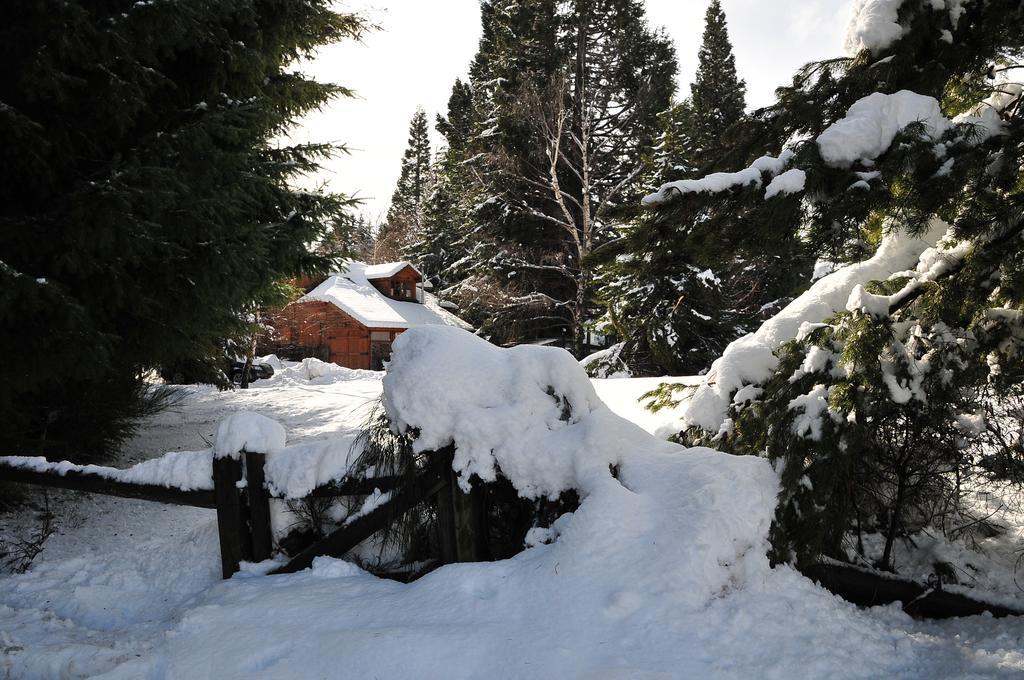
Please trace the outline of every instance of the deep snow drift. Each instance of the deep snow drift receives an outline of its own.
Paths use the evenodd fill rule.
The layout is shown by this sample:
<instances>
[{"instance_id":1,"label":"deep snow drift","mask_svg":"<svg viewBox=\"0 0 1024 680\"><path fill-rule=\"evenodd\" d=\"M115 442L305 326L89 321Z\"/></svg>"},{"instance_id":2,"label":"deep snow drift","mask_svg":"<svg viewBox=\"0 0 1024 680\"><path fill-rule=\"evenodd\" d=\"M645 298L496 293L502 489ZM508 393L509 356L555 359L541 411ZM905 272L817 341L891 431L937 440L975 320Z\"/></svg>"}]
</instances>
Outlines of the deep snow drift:
<instances>
[{"instance_id":1,"label":"deep snow drift","mask_svg":"<svg viewBox=\"0 0 1024 680\"><path fill-rule=\"evenodd\" d=\"M412 424L442 401L436 390L449 373L491 388L490 408L473 412L478 428L452 427L452 434L486 464L482 443L496 443L493 462L528 456L549 469L511 473L528 489L577 483L584 491L580 509L554 523L551 544L533 546L512 560L447 566L408 586L375 578L346 562L325 558L299 574L270 577L248 572L220 582L213 512L98 498L83 526L55 538L29 573L0 580L0 675L18 678L77 677L136 678L404 678L965 677L1012 676L1024 668L1024 623L982 617L937 624L915 622L894 607L862 611L837 599L789 569L769 570L764 555L765 530L774 502L775 476L764 461L681 447L657 440L611 411L596 397L579 368L557 349L503 351L465 334L415 333L398 342L389 388L406 390L388 397L397 415ZM252 389L227 394L194 387L177 411L151 420L140 440L197 449L196 434L212 440L217 421L230 412L253 409L284 423L290 447L347 440L362 423L368 403L381 391L381 380L339 376L334 383L259 381ZM598 382L601 394L637 394L648 386L626 380ZM499 438L513 417L535 450ZM443 402L453 413L475 402L451 391ZM570 418L548 389L572 403ZM618 398L617 406L628 416L630 398ZM536 412L518 409L522 399ZM617 479L606 464L617 462Z\"/></svg>"}]
</instances>

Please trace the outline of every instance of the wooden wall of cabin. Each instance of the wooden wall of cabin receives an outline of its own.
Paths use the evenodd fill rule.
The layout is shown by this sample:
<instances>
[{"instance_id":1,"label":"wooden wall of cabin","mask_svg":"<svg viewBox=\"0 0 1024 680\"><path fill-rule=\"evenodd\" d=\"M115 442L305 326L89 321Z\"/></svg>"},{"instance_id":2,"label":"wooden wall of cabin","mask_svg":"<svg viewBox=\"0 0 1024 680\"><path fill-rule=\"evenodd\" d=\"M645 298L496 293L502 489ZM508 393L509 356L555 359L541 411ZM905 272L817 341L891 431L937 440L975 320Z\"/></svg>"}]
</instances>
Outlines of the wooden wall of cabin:
<instances>
[{"instance_id":1,"label":"wooden wall of cabin","mask_svg":"<svg viewBox=\"0 0 1024 680\"><path fill-rule=\"evenodd\" d=\"M290 304L272 316L272 324L276 331L276 337L267 339L260 347L260 353L276 353L283 358L297 359L312 356L350 368L361 369L373 369L374 354L371 350L371 337L377 342L386 341L389 345L404 329L368 328L331 303L318 301Z\"/></svg>"},{"instance_id":2,"label":"wooden wall of cabin","mask_svg":"<svg viewBox=\"0 0 1024 680\"><path fill-rule=\"evenodd\" d=\"M292 303L272 316L272 322L277 336L272 342L273 350L283 358L301 358L305 356L312 356L351 368L369 369L370 365L370 349L369 330L364 326L331 303L320 301Z\"/></svg>"}]
</instances>

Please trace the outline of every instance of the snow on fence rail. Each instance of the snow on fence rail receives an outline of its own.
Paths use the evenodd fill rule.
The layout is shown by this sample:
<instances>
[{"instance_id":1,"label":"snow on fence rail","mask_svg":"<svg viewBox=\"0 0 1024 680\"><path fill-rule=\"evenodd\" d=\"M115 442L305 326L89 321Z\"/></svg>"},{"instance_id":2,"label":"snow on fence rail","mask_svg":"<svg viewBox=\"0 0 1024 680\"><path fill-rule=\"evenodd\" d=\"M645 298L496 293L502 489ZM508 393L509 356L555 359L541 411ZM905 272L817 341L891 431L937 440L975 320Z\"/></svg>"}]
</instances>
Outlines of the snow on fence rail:
<instances>
[{"instance_id":1,"label":"snow on fence rail","mask_svg":"<svg viewBox=\"0 0 1024 680\"><path fill-rule=\"evenodd\" d=\"M336 451L325 445L297 447L286 453L284 428L275 421L255 413L241 412L227 417L219 425L214 447L204 451L172 452L126 469L48 461L42 457L0 456L0 481L32 484L163 503L216 509L223 575L227 579L239 570L241 562L260 562L271 558L273 547L270 499L369 495L377 491L387 494L386 499L294 557L273 573L295 572L310 565L316 555L340 556L409 510L435 495L442 514L453 519L439 530L442 562L473 559L476 554L458 550L458 532L454 525L457 503L441 491L452 487L451 454L436 456L436 463L410 480L391 476L346 479L347 468L338 468ZM318 470L317 479L326 476L328 480L311 485L309 477L295 474L300 464ZM266 473L275 469L280 477L271 480ZM267 464L278 456L278 466Z\"/></svg>"}]
</instances>

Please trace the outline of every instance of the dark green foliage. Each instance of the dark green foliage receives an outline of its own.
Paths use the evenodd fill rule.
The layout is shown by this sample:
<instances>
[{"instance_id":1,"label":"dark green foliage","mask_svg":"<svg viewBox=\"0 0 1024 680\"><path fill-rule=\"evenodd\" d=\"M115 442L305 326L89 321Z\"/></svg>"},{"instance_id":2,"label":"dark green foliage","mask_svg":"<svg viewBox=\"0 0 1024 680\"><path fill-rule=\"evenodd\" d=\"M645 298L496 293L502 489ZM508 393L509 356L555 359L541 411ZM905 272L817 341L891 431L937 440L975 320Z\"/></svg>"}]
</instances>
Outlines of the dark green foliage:
<instances>
[{"instance_id":1,"label":"dark green foliage","mask_svg":"<svg viewBox=\"0 0 1024 680\"><path fill-rule=\"evenodd\" d=\"M697 146L694 136L694 111L692 99L688 98L676 104L658 115L658 125L661 135L655 150L655 156L651 174L646 185L653 187L672 181L692 176L697 162Z\"/></svg>"},{"instance_id":2,"label":"dark green foliage","mask_svg":"<svg viewBox=\"0 0 1024 680\"><path fill-rule=\"evenodd\" d=\"M622 357L634 372L651 375L692 375L708 367L730 341L748 332L783 306L794 293L808 283L812 260L793 228L800 220L800 196L781 195L765 202L762 193L729 190L691 200L689 196L666 208L648 212L626 231L619 253L603 270L602 298L612 311L625 346ZM750 240L756 233L762 237L755 243Z\"/></svg>"},{"instance_id":3,"label":"dark green foliage","mask_svg":"<svg viewBox=\"0 0 1024 680\"><path fill-rule=\"evenodd\" d=\"M593 298L591 253L615 236L616 213L640 197L640 177L651 161L650 152L658 134L656 114L667 109L674 86L675 60L670 40L647 26L642 3L632 0L577 2L495 0L482 4L483 34L470 74L474 110L472 131L462 157L468 182L459 201L444 200L468 218L453 220L464 235L455 264L458 297L470 318L481 322L483 332L499 343L546 337L581 346L587 324L601 313Z\"/></svg>"},{"instance_id":4,"label":"dark green foliage","mask_svg":"<svg viewBox=\"0 0 1024 680\"><path fill-rule=\"evenodd\" d=\"M705 15L705 27L698 56L698 66L694 82L691 86L690 107L692 111L692 140L699 156L694 160L707 162L719 146L722 133L744 116L746 84L737 75L732 47L728 37L725 15L719 0L711 0Z\"/></svg>"},{"instance_id":5,"label":"dark green foliage","mask_svg":"<svg viewBox=\"0 0 1024 680\"><path fill-rule=\"evenodd\" d=\"M705 369L730 341L750 330L806 280L804 254L791 237L745 249L738 244L753 230L761 229L765 219L785 220L794 212L794 201L772 201L768 214L728 192L707 202L695 202L637 217L623 232L623 240L602 254L601 298L614 322L615 336L622 341L621 360L636 374L692 374ZM660 136L652 169L645 177L649 190L668 181L685 179L728 167L735 154L722 152L727 132L745 117L745 83L736 75L735 62L720 2L713 0L708 7L696 75L689 97L659 115Z\"/></svg>"},{"instance_id":6,"label":"dark green foliage","mask_svg":"<svg viewBox=\"0 0 1024 680\"><path fill-rule=\"evenodd\" d=\"M940 526L959 504L960 486L974 475L973 450L963 445L964 430L961 419L980 410L977 391L950 389L954 373L956 382L978 383L978 363L970 361L973 347L941 324L928 328L913 326L907 334L894 332L893 324L857 313L836 319L827 327L781 349L777 373L761 387L766 398L736 408L735 432L722 443L737 452L759 453L780 464L783 488L773 534L774 559L810 562L822 554L841 559L850 557L843 542L847 531L883 533L887 544L877 567L893 569L892 546L895 541L928 526ZM808 351L828 352L828 361L819 371L800 370Z\"/></svg>"},{"instance_id":7,"label":"dark green foliage","mask_svg":"<svg viewBox=\"0 0 1024 680\"><path fill-rule=\"evenodd\" d=\"M409 248L411 258L436 288L442 291L461 279L461 264L466 257L468 242L472 237L469 231L469 192L471 179L465 163L467 150L474 123L473 95L470 86L456 79L448 104L447 117L438 116L436 126L445 139L446 145L432 168L433 186L424 206L422 228L417 239Z\"/></svg>"},{"instance_id":8,"label":"dark green foliage","mask_svg":"<svg viewBox=\"0 0 1024 680\"><path fill-rule=\"evenodd\" d=\"M1019 450L1024 359L1022 318L1024 269L1024 112L1020 95L991 78L999 64L1018 64L1024 50L1024 11L1018 2L968 4L956 23L945 8L905 2L899 13L906 34L885 51L806 66L790 86L779 90L779 102L740 124L729 152L751 158L795 137L809 136L809 141L795 144L789 166L807 173L804 194L763 199L763 186L739 188L721 195L687 195L652 212L650 223L700 216L731 246L742 250L788 243L840 261L868 256L887 233L915 234L949 225L953 239L965 242L958 254L948 254L942 270L923 278L904 275L866 286L868 294L887 295L861 310L857 304L778 350L778 363L769 379L747 387L733 404L724 434L689 430L682 437L736 452L767 456L781 467L782 489L772 535L773 559L810 563L822 555L859 561L868 556L860 537L875 532L885 537L882 553L870 556L880 568L894 569L894 546L923 528L959 537L985 524L964 502L965 492L988 478L1024 485ZM841 168L823 163L813 138L845 114L850 105L873 92L894 93L904 89L940 98L945 114L983 113L990 104L976 105L990 94L1004 94L992 110L1001 120L999 134L987 134L968 118L936 138L919 123L908 124L879 157ZM947 30L953 42L934 39Z\"/></svg>"},{"instance_id":9,"label":"dark green foliage","mask_svg":"<svg viewBox=\"0 0 1024 680\"><path fill-rule=\"evenodd\" d=\"M379 262L399 260L408 256L420 234L423 227L425 206L432 182L431 155L426 113L419 107L410 122L407 146L403 154L400 173L387 215L386 223L382 224L376 236L375 260Z\"/></svg>"},{"instance_id":10,"label":"dark green foliage","mask_svg":"<svg viewBox=\"0 0 1024 680\"><path fill-rule=\"evenodd\" d=\"M287 182L298 173L313 170L333 149L325 145L281 146L276 140L298 116L347 91L342 87L316 83L289 69L290 62L326 42L360 35L363 24L357 16L336 13L321 1L257 0L141 3L121 2L5 3L0 13L0 51L5 66L0 77L0 138L7 160L0 168L0 350L10 363L0 387L0 428L6 435L40 438L58 421L69 424L65 434L79 436L89 395L113 385L132 386L144 369L185 360L204 366L207 380L216 380L226 339L242 342L251 329L250 312L277 299L279 278L325 269L330 261L308 250L350 203L342 196L292 191ZM104 415L98 403L88 406L94 417L112 422L130 417L112 404Z\"/></svg>"}]
</instances>

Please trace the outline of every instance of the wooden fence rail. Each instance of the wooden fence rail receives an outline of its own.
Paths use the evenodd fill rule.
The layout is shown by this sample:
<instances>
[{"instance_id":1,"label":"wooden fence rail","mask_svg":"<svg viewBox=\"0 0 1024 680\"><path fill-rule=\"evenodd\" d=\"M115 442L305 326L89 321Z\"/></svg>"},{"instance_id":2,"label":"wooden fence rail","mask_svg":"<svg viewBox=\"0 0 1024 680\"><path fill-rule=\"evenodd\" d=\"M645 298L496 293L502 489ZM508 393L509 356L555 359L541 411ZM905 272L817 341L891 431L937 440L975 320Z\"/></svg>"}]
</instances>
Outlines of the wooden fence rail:
<instances>
[{"instance_id":1,"label":"wooden fence rail","mask_svg":"<svg viewBox=\"0 0 1024 680\"><path fill-rule=\"evenodd\" d=\"M163 503L216 509L223 578L229 578L239 570L242 562L261 562L273 556L270 498L277 498L267 488L264 468L265 454L243 450L234 456L214 456L212 466L213 490L184 490L157 485L112 480L96 472L79 471L31 470L0 457L0 482L14 482ZM463 495L453 481L450 450L429 458L432 462L417 474L407 477L389 476L345 480L315 488L308 496L320 498L369 495L378 490L390 494L387 500L364 515L357 517L294 556L291 560L271 573L289 573L309 567L317 555L340 557L414 508L434 498L438 507L440 563L481 559L485 554L470 547L481 543L479 531L472 536L466 533L483 523L480 516L465 517L465 513L479 510L479 504L459 502L458 497Z\"/></svg>"},{"instance_id":2,"label":"wooden fence rail","mask_svg":"<svg viewBox=\"0 0 1024 680\"><path fill-rule=\"evenodd\" d=\"M87 472L69 471L63 474L51 471L37 471L11 465L0 457L0 482L12 482L75 490L106 495L171 504L207 508L215 508L216 504L213 490L183 490L156 485L124 482L112 480L95 473Z\"/></svg>"}]
</instances>

